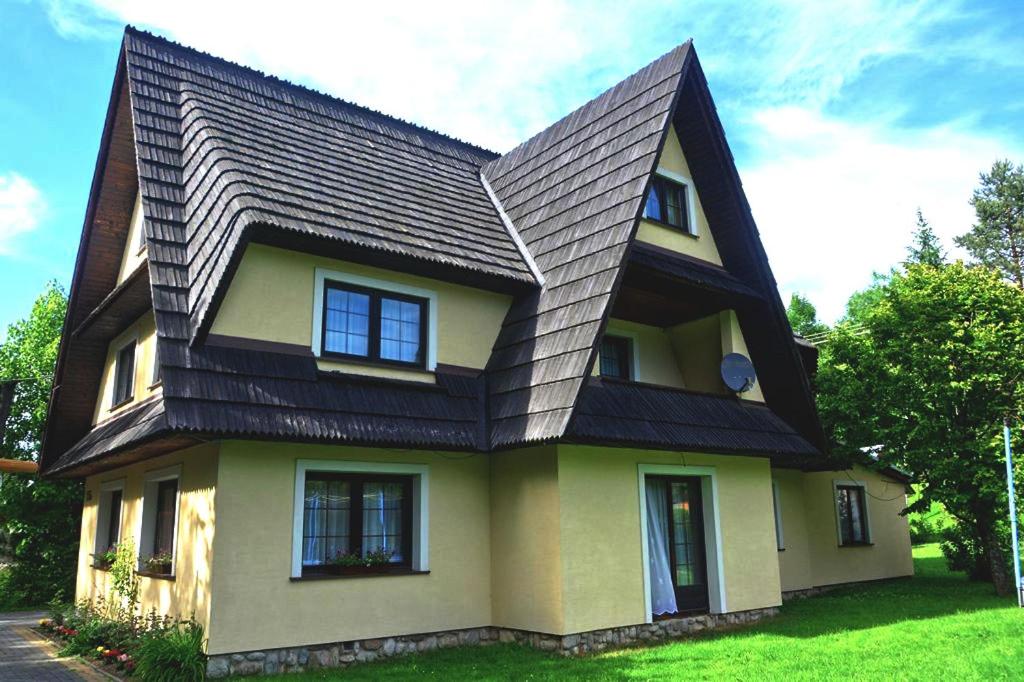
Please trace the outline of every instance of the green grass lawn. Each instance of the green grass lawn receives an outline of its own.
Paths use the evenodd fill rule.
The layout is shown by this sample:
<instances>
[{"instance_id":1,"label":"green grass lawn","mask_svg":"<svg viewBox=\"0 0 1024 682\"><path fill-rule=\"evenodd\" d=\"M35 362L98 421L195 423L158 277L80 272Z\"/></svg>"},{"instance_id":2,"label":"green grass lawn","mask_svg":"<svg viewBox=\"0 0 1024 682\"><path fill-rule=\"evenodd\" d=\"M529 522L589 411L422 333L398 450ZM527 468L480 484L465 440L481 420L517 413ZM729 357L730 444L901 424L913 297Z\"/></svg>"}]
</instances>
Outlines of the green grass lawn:
<instances>
[{"instance_id":1,"label":"green grass lawn","mask_svg":"<svg viewBox=\"0 0 1024 682\"><path fill-rule=\"evenodd\" d=\"M990 585L970 583L962 575L949 573L937 545L925 545L914 549L916 578L842 589L819 597L787 603L777 618L743 630L579 658L567 659L512 645L452 649L357 666L347 670L278 676L279 680L474 679L519 680L700 678L739 679L785 678L790 679L852 678L911 679L1003 679L1024 677L1024 612L1011 600L996 598Z\"/></svg>"}]
</instances>

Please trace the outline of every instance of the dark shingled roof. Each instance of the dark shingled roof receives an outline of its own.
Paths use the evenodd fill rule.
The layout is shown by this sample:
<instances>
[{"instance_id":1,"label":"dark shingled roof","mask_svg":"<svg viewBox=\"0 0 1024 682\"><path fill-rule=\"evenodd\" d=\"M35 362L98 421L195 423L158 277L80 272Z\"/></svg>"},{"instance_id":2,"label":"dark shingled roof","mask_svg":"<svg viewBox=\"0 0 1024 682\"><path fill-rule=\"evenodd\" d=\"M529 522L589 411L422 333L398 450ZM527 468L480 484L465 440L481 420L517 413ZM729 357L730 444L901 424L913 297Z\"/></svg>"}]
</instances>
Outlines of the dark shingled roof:
<instances>
[{"instance_id":1,"label":"dark shingled roof","mask_svg":"<svg viewBox=\"0 0 1024 682\"><path fill-rule=\"evenodd\" d=\"M691 50L688 41L500 158L484 165L482 171L544 276L546 285L535 295L518 300L507 315L488 366L493 446L500 447L560 437L568 423L581 385L588 373L639 217L646 188L665 139L679 87Z\"/></svg>"},{"instance_id":2,"label":"dark shingled roof","mask_svg":"<svg viewBox=\"0 0 1024 682\"><path fill-rule=\"evenodd\" d=\"M575 417L565 437L576 441L695 451L766 455L791 460L820 454L817 449L764 405L725 396L712 395L654 386L593 379L582 389Z\"/></svg>"},{"instance_id":3,"label":"dark shingled roof","mask_svg":"<svg viewBox=\"0 0 1024 682\"><path fill-rule=\"evenodd\" d=\"M811 447L775 411L813 440L816 420L777 294L694 52L686 42L503 156L371 110L308 90L129 28L124 40L73 281L42 460L47 473L93 472L106 454L121 462L183 439L235 437L476 451L561 439L735 452L805 453ZM319 372L310 349L226 344L207 333L246 245L253 240L513 294L513 302L481 376L439 367L436 385ZM753 324L770 332L748 338L770 407L639 386L587 385L598 344L627 265L658 270L688 284L754 301ZM727 266L719 268L633 246L646 190L671 124L677 127ZM150 301L155 315L163 395L89 430L109 333L141 313ZM148 273L117 289L114 282L136 186L142 199Z\"/></svg>"}]
</instances>

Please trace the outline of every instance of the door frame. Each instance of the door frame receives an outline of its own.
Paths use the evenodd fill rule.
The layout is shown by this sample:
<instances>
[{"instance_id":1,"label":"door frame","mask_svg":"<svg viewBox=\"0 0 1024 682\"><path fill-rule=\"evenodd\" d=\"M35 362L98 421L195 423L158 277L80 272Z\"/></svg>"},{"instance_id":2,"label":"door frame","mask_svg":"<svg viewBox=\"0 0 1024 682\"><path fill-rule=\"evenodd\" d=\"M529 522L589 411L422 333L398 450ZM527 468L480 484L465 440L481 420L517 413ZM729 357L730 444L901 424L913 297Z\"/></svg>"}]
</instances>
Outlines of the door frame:
<instances>
[{"instance_id":1,"label":"door frame","mask_svg":"<svg viewBox=\"0 0 1024 682\"><path fill-rule=\"evenodd\" d=\"M718 484L716 468L712 466L698 466L638 464L638 492L640 512L641 551L643 583L645 623L653 622L651 603L651 590L647 525L646 476L669 476L698 477L701 481L702 507L704 526L705 553L710 614L727 612L719 503Z\"/></svg>"}]
</instances>

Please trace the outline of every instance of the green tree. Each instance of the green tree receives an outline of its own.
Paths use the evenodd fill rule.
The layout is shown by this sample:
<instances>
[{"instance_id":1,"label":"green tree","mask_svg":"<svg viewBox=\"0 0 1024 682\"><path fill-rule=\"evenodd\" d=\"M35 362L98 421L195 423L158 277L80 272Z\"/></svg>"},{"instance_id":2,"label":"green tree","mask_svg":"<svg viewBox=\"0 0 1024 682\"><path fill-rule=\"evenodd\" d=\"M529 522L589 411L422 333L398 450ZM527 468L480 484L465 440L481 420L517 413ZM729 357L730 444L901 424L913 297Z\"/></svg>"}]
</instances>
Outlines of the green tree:
<instances>
[{"instance_id":1,"label":"green tree","mask_svg":"<svg viewBox=\"0 0 1024 682\"><path fill-rule=\"evenodd\" d=\"M976 212L977 222L968 233L956 238L956 243L967 250L976 262L996 270L1019 286L1024 288L1024 166L1015 165L1008 160L995 161L990 172L980 174L980 186L974 192L971 202Z\"/></svg>"},{"instance_id":2,"label":"green tree","mask_svg":"<svg viewBox=\"0 0 1024 682\"><path fill-rule=\"evenodd\" d=\"M72 596L76 569L82 498L82 482L44 479L34 476L12 474L0 476L0 522L5 532L6 548L13 561L0 588L0 601L8 606L39 604L58 596ZM18 379L12 409L0 442L0 457L37 461L67 302L65 292L55 283L50 283L35 302L28 318L8 326L6 339L0 346L0 381Z\"/></svg>"},{"instance_id":3,"label":"green tree","mask_svg":"<svg viewBox=\"0 0 1024 682\"><path fill-rule=\"evenodd\" d=\"M794 332L805 337L827 331L828 327L817 319L816 308L810 300L798 293L793 293L787 308L787 316Z\"/></svg>"},{"instance_id":4,"label":"green tree","mask_svg":"<svg viewBox=\"0 0 1024 682\"><path fill-rule=\"evenodd\" d=\"M839 324L831 335L818 377L820 413L837 455L851 458L865 447L880 445L884 462L911 470L920 480L919 496L908 510L924 511L937 501L957 520L978 556L985 561L988 576L1002 595L1014 590L1008 569L1005 524L1007 513L1004 464L1001 439L1003 418L1024 413L1024 332L1024 290L1004 282L995 271L956 263L942 268L912 264L878 287L876 301L859 312L857 325ZM1017 478L1024 480L1024 467Z\"/></svg>"},{"instance_id":5,"label":"green tree","mask_svg":"<svg viewBox=\"0 0 1024 682\"><path fill-rule=\"evenodd\" d=\"M907 258L903 265L921 264L938 267L946 264L946 256L939 239L919 208L917 212L917 225L913 235L911 245L907 247Z\"/></svg>"}]
</instances>

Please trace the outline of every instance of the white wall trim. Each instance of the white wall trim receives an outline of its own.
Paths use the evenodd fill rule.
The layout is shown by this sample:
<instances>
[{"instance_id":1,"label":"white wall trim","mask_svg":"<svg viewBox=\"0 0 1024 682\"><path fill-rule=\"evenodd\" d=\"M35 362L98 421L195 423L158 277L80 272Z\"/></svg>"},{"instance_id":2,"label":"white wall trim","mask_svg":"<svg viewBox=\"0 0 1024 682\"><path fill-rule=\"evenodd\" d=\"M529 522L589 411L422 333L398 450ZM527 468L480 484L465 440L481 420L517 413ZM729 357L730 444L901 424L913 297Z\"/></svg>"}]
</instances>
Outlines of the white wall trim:
<instances>
[{"instance_id":1,"label":"white wall trim","mask_svg":"<svg viewBox=\"0 0 1024 682\"><path fill-rule=\"evenodd\" d=\"M655 174L686 186L687 205L689 233L694 236L699 236L699 231L696 219L696 192L695 185L692 179L679 173L660 167L656 169Z\"/></svg>"},{"instance_id":2,"label":"white wall trim","mask_svg":"<svg viewBox=\"0 0 1024 682\"><path fill-rule=\"evenodd\" d=\"M311 348L316 357L321 357L324 284L327 281L339 282L428 299L428 321L426 371L435 371L437 363L438 323L438 295L436 291L324 268L315 268L314 285Z\"/></svg>"},{"instance_id":3,"label":"white wall trim","mask_svg":"<svg viewBox=\"0 0 1024 682\"><path fill-rule=\"evenodd\" d=\"M482 171L479 175L481 183L491 202L495 208L506 230L510 236L540 287L545 285L545 278L511 220L505 212L499 199L491 187Z\"/></svg>"},{"instance_id":4,"label":"white wall trim","mask_svg":"<svg viewBox=\"0 0 1024 682\"><path fill-rule=\"evenodd\" d=\"M147 472L144 477L142 513L140 517L138 531L138 570L144 570L145 560L151 556L153 551L153 537L155 529L155 519L157 496L157 484L164 481L176 479L178 483L175 498L175 510L174 529L172 539L172 576L176 571L177 552L178 546L178 528L180 516L181 494L181 480L182 466L179 464Z\"/></svg>"},{"instance_id":5,"label":"white wall trim","mask_svg":"<svg viewBox=\"0 0 1024 682\"><path fill-rule=\"evenodd\" d=\"M715 613L726 613L727 608L718 485L716 468L712 466L698 466L638 464L638 488L640 505L641 556L643 573L645 622L652 623L648 535L647 530L646 475L701 477L702 494L709 600L710 612Z\"/></svg>"},{"instance_id":6,"label":"white wall trim","mask_svg":"<svg viewBox=\"0 0 1024 682\"><path fill-rule=\"evenodd\" d=\"M420 571L429 571L429 465L421 464L382 462L367 462L339 460L298 459L296 463L296 471L293 502L293 520L291 577L302 577L302 548L305 481L307 472L377 473L382 474L402 474L414 476L413 487L412 569Z\"/></svg>"},{"instance_id":7,"label":"white wall trim","mask_svg":"<svg viewBox=\"0 0 1024 682\"><path fill-rule=\"evenodd\" d=\"M866 482L862 480L846 479L833 479L832 483L833 503L837 536L837 545L842 547L842 530L840 522L840 517L838 491L839 486L861 487L864 500L864 513L865 539L868 544L873 543L869 506L869 497L867 493L867 486Z\"/></svg>"}]
</instances>

